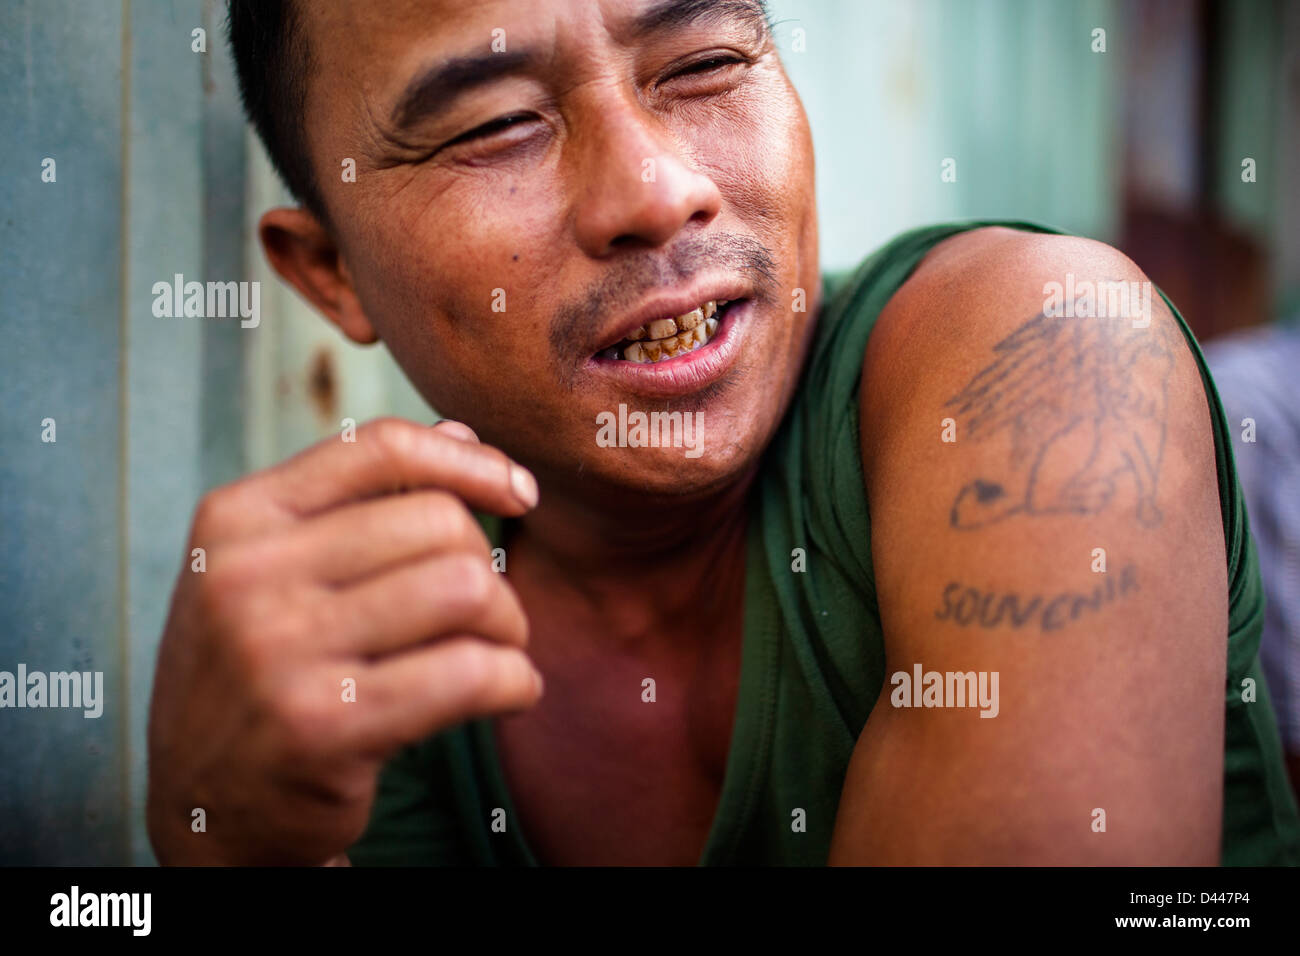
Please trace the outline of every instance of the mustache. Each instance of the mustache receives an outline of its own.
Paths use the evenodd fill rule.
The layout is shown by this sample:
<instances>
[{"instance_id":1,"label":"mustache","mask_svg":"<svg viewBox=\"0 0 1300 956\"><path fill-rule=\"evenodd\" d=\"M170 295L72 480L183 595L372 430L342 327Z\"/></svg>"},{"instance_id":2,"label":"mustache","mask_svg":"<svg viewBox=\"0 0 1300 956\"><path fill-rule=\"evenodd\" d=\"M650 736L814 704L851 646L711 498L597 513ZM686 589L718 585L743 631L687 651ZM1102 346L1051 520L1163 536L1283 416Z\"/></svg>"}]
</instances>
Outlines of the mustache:
<instances>
[{"instance_id":1,"label":"mustache","mask_svg":"<svg viewBox=\"0 0 1300 956\"><path fill-rule=\"evenodd\" d=\"M707 237L695 236L682 239L665 251L649 251L620 258L601 279L558 310L548 337L553 360L558 368L576 367L573 357L574 342L589 339L592 351L600 344L593 339L601 330L603 317L629 308L653 289L686 281L705 270L738 272L750 278L756 299L769 301L774 297L777 284L774 259L769 249L756 239L739 235L724 234Z\"/></svg>"}]
</instances>

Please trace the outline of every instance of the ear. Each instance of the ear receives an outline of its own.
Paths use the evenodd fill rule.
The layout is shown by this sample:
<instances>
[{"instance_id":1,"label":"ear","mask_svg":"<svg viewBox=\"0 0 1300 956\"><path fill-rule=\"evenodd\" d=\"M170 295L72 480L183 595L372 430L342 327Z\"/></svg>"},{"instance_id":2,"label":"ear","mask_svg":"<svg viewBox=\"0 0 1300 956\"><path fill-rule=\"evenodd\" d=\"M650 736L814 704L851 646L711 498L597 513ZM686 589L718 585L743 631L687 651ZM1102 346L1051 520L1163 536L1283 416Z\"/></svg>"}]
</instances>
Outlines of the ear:
<instances>
[{"instance_id":1,"label":"ear","mask_svg":"<svg viewBox=\"0 0 1300 956\"><path fill-rule=\"evenodd\" d=\"M268 259L276 271L346 335L357 343L370 344L379 340L378 334L366 316L357 296L349 272L333 239L317 217L303 208L279 207L265 213L259 221L259 235Z\"/></svg>"}]
</instances>

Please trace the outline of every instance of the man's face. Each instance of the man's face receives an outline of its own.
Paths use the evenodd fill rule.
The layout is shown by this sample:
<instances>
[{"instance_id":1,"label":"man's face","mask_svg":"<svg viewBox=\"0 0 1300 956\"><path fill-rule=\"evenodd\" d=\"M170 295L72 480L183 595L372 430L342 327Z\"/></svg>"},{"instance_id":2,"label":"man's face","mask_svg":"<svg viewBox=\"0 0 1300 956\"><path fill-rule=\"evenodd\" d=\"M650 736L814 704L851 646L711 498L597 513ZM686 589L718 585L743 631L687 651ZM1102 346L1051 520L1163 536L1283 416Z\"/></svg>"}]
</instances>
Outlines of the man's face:
<instances>
[{"instance_id":1,"label":"man's face","mask_svg":"<svg viewBox=\"0 0 1300 956\"><path fill-rule=\"evenodd\" d=\"M441 414L464 421L540 475L544 487L560 485L596 496L692 497L718 490L751 467L776 427L797 381L819 290L811 137L804 114L756 7L743 0L497 0L340 1L299 5L312 59L306 108L308 145L339 247L366 316L416 386ZM680 447L605 448L597 444L598 414L634 410L699 412L703 455L688 459ZM719 299L731 302L697 333L672 345L650 321L681 315ZM342 181L345 160L355 159L356 182ZM660 362L647 360L658 335Z\"/></svg>"}]
</instances>

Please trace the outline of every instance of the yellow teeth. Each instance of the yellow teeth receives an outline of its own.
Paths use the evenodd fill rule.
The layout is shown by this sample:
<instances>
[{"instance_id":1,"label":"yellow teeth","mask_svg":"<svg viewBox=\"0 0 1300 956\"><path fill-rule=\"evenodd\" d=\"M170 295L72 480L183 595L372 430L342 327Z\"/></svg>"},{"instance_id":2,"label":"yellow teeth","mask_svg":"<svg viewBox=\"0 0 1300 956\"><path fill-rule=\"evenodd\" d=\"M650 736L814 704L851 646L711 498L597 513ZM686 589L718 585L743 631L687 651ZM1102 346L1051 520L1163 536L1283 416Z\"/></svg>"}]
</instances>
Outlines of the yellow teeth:
<instances>
[{"instance_id":1,"label":"yellow teeth","mask_svg":"<svg viewBox=\"0 0 1300 956\"><path fill-rule=\"evenodd\" d=\"M653 339L663 339L675 334L678 330L677 324L674 319L661 319L649 323L646 327L648 330L648 338Z\"/></svg>"},{"instance_id":2,"label":"yellow teeth","mask_svg":"<svg viewBox=\"0 0 1300 956\"><path fill-rule=\"evenodd\" d=\"M716 332L719 324L715 316L718 312L719 302L709 301L702 306L675 318L656 320L640 327L626 338L631 343L622 349L622 357L626 360L641 363L654 363L688 353L705 345ZM618 349L611 349L611 353L617 354Z\"/></svg>"}]
</instances>

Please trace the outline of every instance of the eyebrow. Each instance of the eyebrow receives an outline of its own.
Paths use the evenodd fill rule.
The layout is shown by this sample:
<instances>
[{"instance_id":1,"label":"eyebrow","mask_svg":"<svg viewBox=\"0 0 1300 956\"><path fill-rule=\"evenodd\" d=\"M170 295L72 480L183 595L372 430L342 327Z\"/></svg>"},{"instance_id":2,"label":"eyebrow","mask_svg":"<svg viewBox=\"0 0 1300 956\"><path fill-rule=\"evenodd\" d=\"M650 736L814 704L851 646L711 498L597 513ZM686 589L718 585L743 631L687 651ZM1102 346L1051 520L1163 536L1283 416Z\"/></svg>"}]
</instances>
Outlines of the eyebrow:
<instances>
[{"instance_id":1,"label":"eyebrow","mask_svg":"<svg viewBox=\"0 0 1300 956\"><path fill-rule=\"evenodd\" d=\"M753 27L760 36L769 26L765 0L663 0L633 19L630 34L637 39L646 34L681 28L692 24L734 20Z\"/></svg>"},{"instance_id":2,"label":"eyebrow","mask_svg":"<svg viewBox=\"0 0 1300 956\"><path fill-rule=\"evenodd\" d=\"M490 84L504 77L525 72L533 65L537 55L527 49L456 58L428 68L415 77L407 86L393 111L392 121L399 129L408 127L421 117L436 111L451 99L470 91Z\"/></svg>"},{"instance_id":3,"label":"eyebrow","mask_svg":"<svg viewBox=\"0 0 1300 956\"><path fill-rule=\"evenodd\" d=\"M390 120L398 130L408 128L421 118L438 111L456 97L491 84L505 77L528 72L539 58L535 51L522 50L458 57L429 67L413 78L397 101ZM680 29L693 24L733 20L753 27L760 37L769 28L765 0L661 0L632 20L627 34L634 39L641 39L650 34Z\"/></svg>"}]
</instances>

